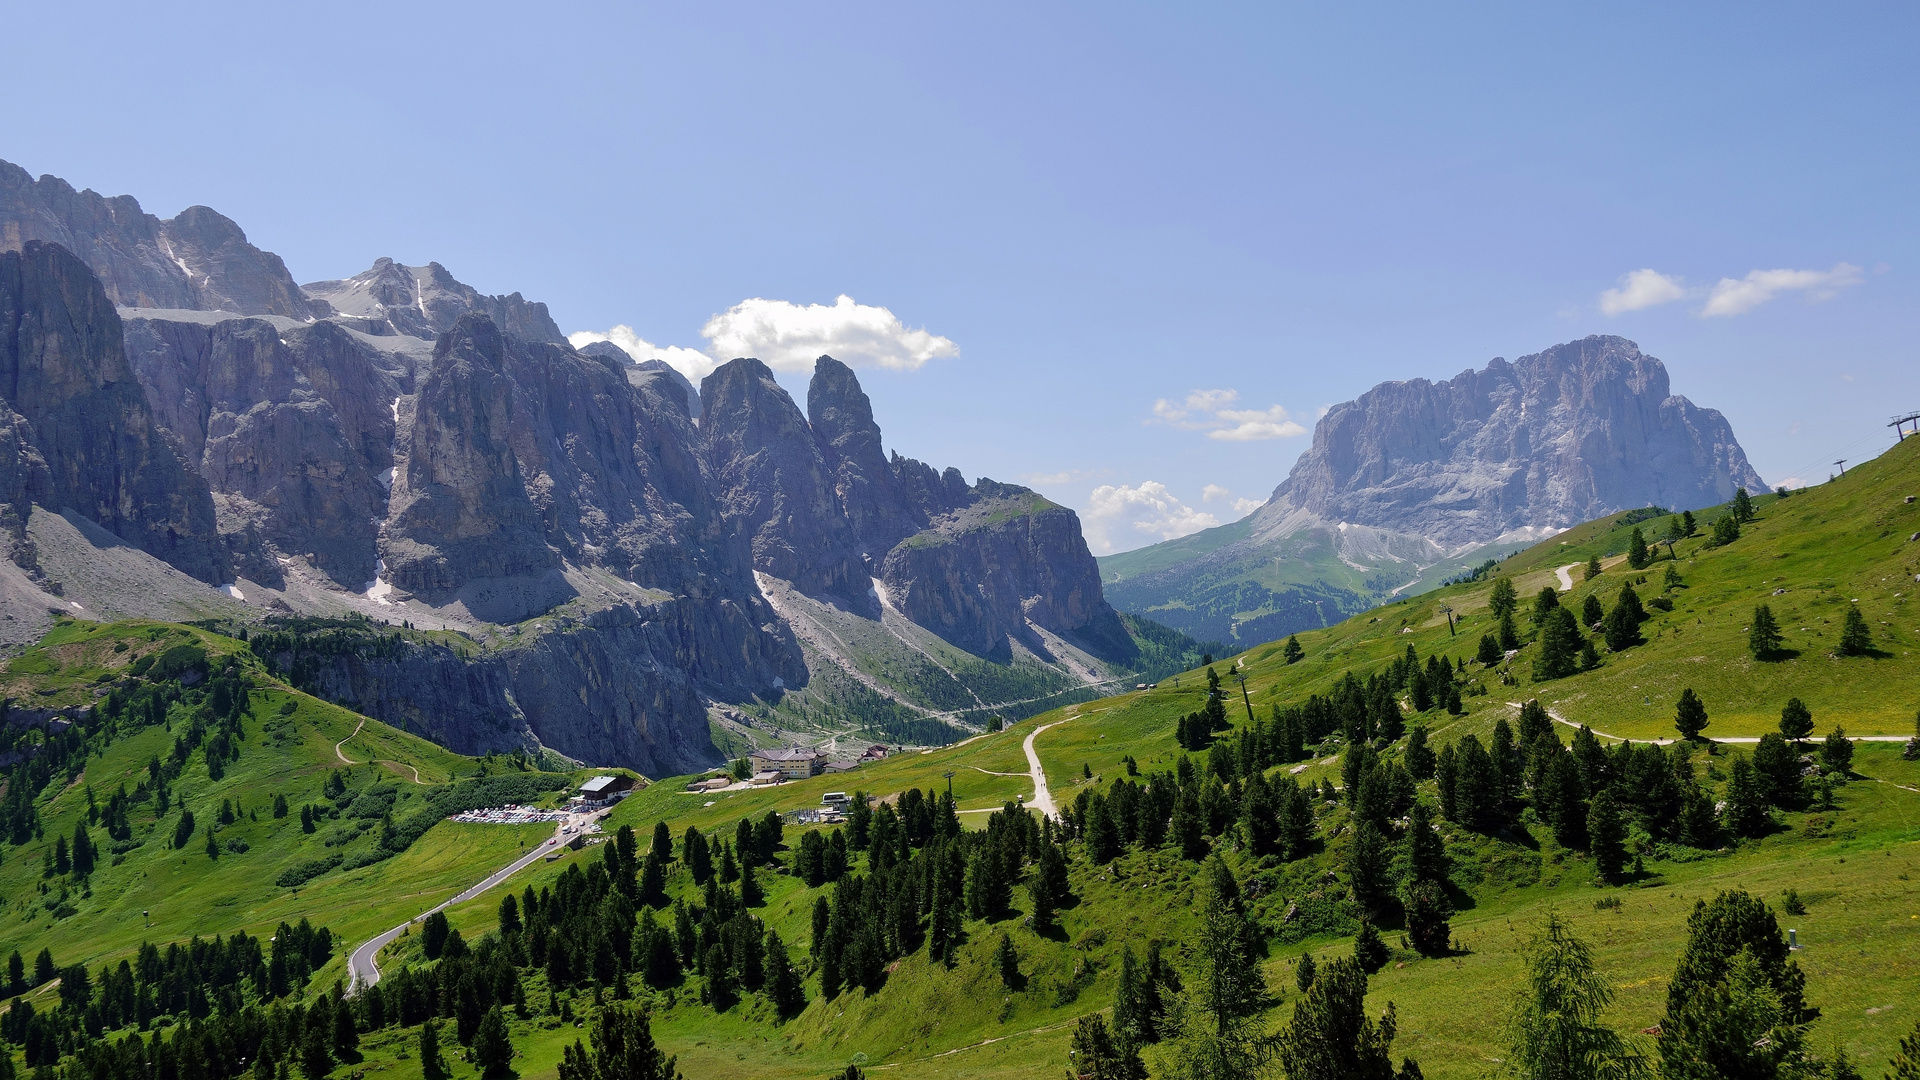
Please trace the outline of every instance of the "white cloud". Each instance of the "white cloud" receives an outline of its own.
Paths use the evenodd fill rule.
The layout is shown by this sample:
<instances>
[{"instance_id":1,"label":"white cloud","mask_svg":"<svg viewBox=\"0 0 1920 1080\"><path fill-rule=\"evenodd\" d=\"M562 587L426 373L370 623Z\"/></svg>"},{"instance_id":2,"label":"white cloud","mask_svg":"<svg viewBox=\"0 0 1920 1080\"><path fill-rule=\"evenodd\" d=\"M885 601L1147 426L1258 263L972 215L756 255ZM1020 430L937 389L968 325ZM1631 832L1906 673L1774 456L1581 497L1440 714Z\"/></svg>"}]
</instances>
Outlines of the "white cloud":
<instances>
[{"instance_id":1,"label":"white cloud","mask_svg":"<svg viewBox=\"0 0 1920 1080\"><path fill-rule=\"evenodd\" d=\"M1209 483L1202 488L1202 499L1203 503L1212 501L1217 498L1227 498L1231 496L1231 491L1223 486Z\"/></svg>"},{"instance_id":2,"label":"white cloud","mask_svg":"<svg viewBox=\"0 0 1920 1080\"><path fill-rule=\"evenodd\" d=\"M1250 498L1235 498L1232 504L1235 511L1242 516L1255 511L1265 504L1265 500Z\"/></svg>"},{"instance_id":3,"label":"white cloud","mask_svg":"<svg viewBox=\"0 0 1920 1080\"><path fill-rule=\"evenodd\" d=\"M568 335L569 341L576 350L594 342L608 341L623 349L636 362L660 358L696 385L717 366L717 361L702 352L678 346L657 346L642 338L629 326L622 324L603 332L579 331Z\"/></svg>"},{"instance_id":4,"label":"white cloud","mask_svg":"<svg viewBox=\"0 0 1920 1080\"><path fill-rule=\"evenodd\" d=\"M1261 410L1231 408L1239 399L1238 391L1231 389L1191 390L1184 400L1157 399L1152 407L1153 417L1149 422L1161 422L1185 430L1205 431L1209 438L1226 441L1249 441L1292 437L1305 434L1307 429L1289 418L1287 410L1277 404Z\"/></svg>"},{"instance_id":5,"label":"white cloud","mask_svg":"<svg viewBox=\"0 0 1920 1080\"><path fill-rule=\"evenodd\" d=\"M1093 489L1087 507L1081 514L1084 533L1095 554L1108 554L1186 535L1221 524L1215 515L1188 506L1157 481L1148 480L1136 486L1120 485L1103 485Z\"/></svg>"},{"instance_id":6,"label":"white cloud","mask_svg":"<svg viewBox=\"0 0 1920 1080\"><path fill-rule=\"evenodd\" d=\"M1706 304L1700 313L1704 317L1741 315L1769 301L1782 292L1803 291L1814 301L1830 299L1841 290L1862 281L1862 272L1859 267L1843 262L1828 270L1753 270L1743 279L1723 278L1713 286Z\"/></svg>"},{"instance_id":7,"label":"white cloud","mask_svg":"<svg viewBox=\"0 0 1920 1080\"><path fill-rule=\"evenodd\" d=\"M843 294L831 305L803 305L752 297L709 319L700 332L708 340L705 349L653 345L624 323L605 331L578 331L567 336L576 349L597 341L612 341L637 361L660 358L696 383L721 364L738 357L756 357L777 371L809 372L820 355L830 355L851 366L914 370L931 360L958 357L960 349L951 339L906 326L885 307L858 304Z\"/></svg>"},{"instance_id":8,"label":"white cloud","mask_svg":"<svg viewBox=\"0 0 1920 1080\"><path fill-rule=\"evenodd\" d=\"M1599 307L1604 314L1615 315L1680 300L1689 295L1680 278L1664 275L1650 268L1635 271L1620 277L1620 287L1604 291L1599 297Z\"/></svg>"},{"instance_id":9,"label":"white cloud","mask_svg":"<svg viewBox=\"0 0 1920 1080\"><path fill-rule=\"evenodd\" d=\"M809 371L817 357L826 353L854 367L866 366L915 371L930 360L958 357L960 348L951 340L924 330L908 328L888 308L860 304L843 294L831 305L798 305L785 301L751 298L708 320L701 333L710 342L706 351L716 358L757 357L776 370Z\"/></svg>"},{"instance_id":10,"label":"white cloud","mask_svg":"<svg viewBox=\"0 0 1920 1080\"><path fill-rule=\"evenodd\" d=\"M1209 483L1202 490L1202 503L1208 503L1217 499L1226 500L1238 516L1244 516L1264 505L1264 500L1259 499L1234 497L1231 490L1220 485Z\"/></svg>"}]
</instances>

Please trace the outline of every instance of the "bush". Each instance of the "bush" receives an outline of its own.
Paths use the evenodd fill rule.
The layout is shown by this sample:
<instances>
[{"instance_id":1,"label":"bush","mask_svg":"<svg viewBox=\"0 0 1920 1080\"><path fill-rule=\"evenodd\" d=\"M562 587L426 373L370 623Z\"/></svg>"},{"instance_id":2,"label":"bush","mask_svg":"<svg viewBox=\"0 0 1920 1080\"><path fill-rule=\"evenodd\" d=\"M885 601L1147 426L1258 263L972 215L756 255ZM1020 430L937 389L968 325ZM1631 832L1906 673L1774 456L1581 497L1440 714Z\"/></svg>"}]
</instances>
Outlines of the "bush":
<instances>
[{"instance_id":1,"label":"bush","mask_svg":"<svg viewBox=\"0 0 1920 1080\"><path fill-rule=\"evenodd\" d=\"M342 863L342 857L336 854L320 859L303 862L282 872L276 880L277 886L285 888L297 887L334 869Z\"/></svg>"}]
</instances>

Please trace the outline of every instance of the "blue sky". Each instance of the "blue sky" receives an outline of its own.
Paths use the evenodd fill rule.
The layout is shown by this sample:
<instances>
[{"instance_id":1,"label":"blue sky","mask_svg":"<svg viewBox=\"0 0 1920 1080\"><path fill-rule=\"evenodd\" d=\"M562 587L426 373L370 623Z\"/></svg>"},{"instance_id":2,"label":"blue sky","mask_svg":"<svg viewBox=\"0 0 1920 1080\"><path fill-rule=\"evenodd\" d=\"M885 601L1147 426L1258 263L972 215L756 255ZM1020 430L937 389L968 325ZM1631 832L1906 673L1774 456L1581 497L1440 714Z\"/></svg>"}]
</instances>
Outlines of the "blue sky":
<instances>
[{"instance_id":1,"label":"blue sky","mask_svg":"<svg viewBox=\"0 0 1920 1080\"><path fill-rule=\"evenodd\" d=\"M1274 5L469 5L199 5L191 12L39 5L9 11L0 158L171 214L195 202L221 209L306 281L355 274L378 256L440 262L475 287L545 300L568 332L621 327L689 363L742 342L794 354L827 340L854 354L891 447L938 465L1030 484L1083 512L1095 550L1121 550L1241 513L1287 475L1320 409L1386 379L1439 378L1591 333L1620 333L1667 362L1675 391L1726 413L1763 477L1822 481L1835 458L1865 459L1889 444L1889 413L1920 408L1915 35L1920 9L1896 5L1539 5L1278 7ZM803 396L805 372L781 374Z\"/></svg>"}]
</instances>

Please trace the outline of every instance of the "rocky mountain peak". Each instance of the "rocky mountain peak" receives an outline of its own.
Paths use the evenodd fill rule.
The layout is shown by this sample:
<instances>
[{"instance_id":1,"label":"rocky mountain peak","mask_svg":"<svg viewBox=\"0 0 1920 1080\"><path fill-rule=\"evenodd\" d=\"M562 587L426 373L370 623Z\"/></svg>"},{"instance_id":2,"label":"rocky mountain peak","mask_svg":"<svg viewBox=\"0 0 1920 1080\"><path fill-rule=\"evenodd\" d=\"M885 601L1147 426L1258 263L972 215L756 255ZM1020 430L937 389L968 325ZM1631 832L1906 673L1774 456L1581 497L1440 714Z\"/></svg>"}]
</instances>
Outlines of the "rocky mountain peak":
<instances>
[{"instance_id":1,"label":"rocky mountain peak","mask_svg":"<svg viewBox=\"0 0 1920 1080\"><path fill-rule=\"evenodd\" d=\"M818 357L808 392L808 419L825 465L832 475L834 490L865 552L875 559L901 540L927 525L927 511L905 498L883 448L880 428L874 419L871 404L850 367L829 356Z\"/></svg>"},{"instance_id":2,"label":"rocky mountain peak","mask_svg":"<svg viewBox=\"0 0 1920 1080\"><path fill-rule=\"evenodd\" d=\"M1613 512L1640 506L1697 507L1724 501L1741 485L1755 491L1763 486L1722 415L1671 394L1665 365L1623 337L1591 336L1509 362L1499 359L1440 383L1420 379L1380 384L1353 401L1335 406L1317 423L1312 444L1255 519L1256 536L1303 510L1327 521L1364 525L1427 538L1445 550L1488 541L1515 529L1562 528Z\"/></svg>"},{"instance_id":3,"label":"rocky mountain peak","mask_svg":"<svg viewBox=\"0 0 1920 1080\"><path fill-rule=\"evenodd\" d=\"M424 266L406 266L382 256L367 270L350 278L309 283L301 288L305 295L353 328L369 334L410 336L430 340L451 328L460 316L472 311L487 315L501 331L524 340L558 343L566 342L543 303L528 301L518 293L489 297L456 279L443 265L433 261Z\"/></svg>"}]
</instances>

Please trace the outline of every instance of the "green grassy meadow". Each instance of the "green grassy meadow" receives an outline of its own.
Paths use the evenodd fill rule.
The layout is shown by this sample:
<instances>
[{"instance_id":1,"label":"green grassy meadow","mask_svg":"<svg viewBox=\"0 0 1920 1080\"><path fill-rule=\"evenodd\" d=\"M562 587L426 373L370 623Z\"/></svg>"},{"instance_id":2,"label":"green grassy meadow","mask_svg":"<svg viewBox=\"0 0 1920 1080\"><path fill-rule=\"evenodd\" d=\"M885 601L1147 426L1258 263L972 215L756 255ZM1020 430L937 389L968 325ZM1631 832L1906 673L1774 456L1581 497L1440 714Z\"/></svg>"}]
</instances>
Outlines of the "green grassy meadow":
<instances>
[{"instance_id":1,"label":"green grassy meadow","mask_svg":"<svg viewBox=\"0 0 1920 1080\"><path fill-rule=\"evenodd\" d=\"M1757 499L1759 520L1725 548L1697 536L1675 545L1682 586L1663 591L1666 554L1638 573L1623 564L1629 530L1618 516L1578 527L1502 562L1493 576L1410 598L1299 637L1306 658L1289 666L1277 641L1216 662L1216 671L1244 673L1247 700L1258 713L1328 690L1348 671L1365 678L1411 648L1469 660L1463 716L1436 710L1421 718L1437 747L1492 726L1534 696L1567 720L1631 740L1672 737L1673 702L1684 686L1701 694L1713 719L1707 737L1753 737L1772 730L1787 696L1806 701L1822 734L1838 723L1853 735L1912 735L1920 696L1919 626L1907 604L1920 572L1920 502L1920 439L1814 489ZM1522 974L1518 948L1552 910L1571 921L1620 992L1607 1020L1628 1033L1656 1024L1693 903L1723 889L1745 889L1774 903L1794 888L1809 910L1781 921L1799 932L1809 1001L1822 1010L1809 1044L1822 1051L1839 1044L1873 1076L1920 1015L1920 764L1903 760L1899 743L1861 743L1834 810L1779 813L1771 835L1711 852L1648 861L1646 875L1627 887L1601 887L1584 855L1560 849L1527 810L1512 833L1493 839L1444 826L1463 903L1452 924L1458 953L1432 960L1402 949L1372 983L1370 1010L1396 1005L1401 1033L1394 1053L1418 1058L1427 1077L1480 1077L1495 1066L1505 1001ZM350 947L479 879L547 835L550 828L441 825L398 857L286 890L273 880L351 823L327 820L313 837L267 812L274 794L312 803L343 752L361 784L376 776L399 787L396 808L479 764L264 679L246 723L244 753L214 782L196 755L173 789L199 813L229 798L246 813L223 834L249 846L211 861L197 843L172 851L145 806L134 819L135 845L106 859L68 917L56 918L42 891L41 851L85 813L88 786L99 799L172 745L169 731L153 727L109 746L72 785L51 785L40 806L46 839L8 850L0 869L0 950L51 948L62 963L120 958L140 943L243 930L261 935L302 915L346 938L315 985L330 984ZM652 996L656 1034L688 1077L828 1077L854 1061L880 1077L1058 1078L1074 1020L1111 1006L1120 948L1160 941L1181 964L1193 934L1197 867L1171 850L1129 851L1105 868L1076 857L1062 934L1042 939L1022 924L1023 890L1006 919L969 923L953 967L932 966L923 952L898 961L881 990L818 999L783 1024L755 994L721 1016L698 1002L696 982ZM657 822L728 834L740 819L817 805L830 789L889 796L910 787L954 792L965 827L984 826L986 812L1034 792L1021 742L1043 725L1035 745L1057 805L1123 776L1128 756L1146 773L1173 767L1177 719L1204 703L1205 675L1191 670L1149 689L1055 710L949 748L896 756L849 773L742 792L687 794L685 777L661 780L618 805L604 827L633 826L643 845ZM1609 607L1624 582L1673 602L1642 625L1644 644L1603 658L1597 670L1536 684L1528 645L1509 663L1471 663L1480 635L1493 629L1486 598L1500 576L1515 582L1523 611L1565 564L1576 564L1566 605L1597 593ZM233 640L189 628L67 621L0 675L10 695L66 704L84 700L118 667L183 634L220 656L241 648ZM1320 810L1321 853L1282 867L1252 865L1223 844L1238 873L1271 884L1251 902L1256 919L1277 933L1289 903L1343 863L1346 808ZM552 1078L563 1047L586 1032L549 1012L543 974L526 983L533 1017L511 1022L521 1076ZM768 902L754 912L787 941L804 973L815 891L782 872L761 872ZM417 1028L365 1035L361 1059L335 1074L412 1077ZM1346 952L1351 939L1324 935L1270 948L1267 976L1291 1000L1298 956ZM1785 629L1787 656L1761 663L1747 656L1746 625L1757 603L1769 603ZM1842 659L1830 655L1846 606L1858 603L1875 637L1875 655ZM494 927L500 891L450 909L449 920L471 941ZM591 846L521 871L507 888L549 887L569 866L603 856ZM1024 987L1003 989L992 959L1002 933L1021 953ZM1700 777L1718 786L1738 745L1695 757ZM421 960L412 934L389 948L382 965ZM1339 775L1326 756L1288 769L1305 780ZM698 894L677 862L668 890L689 900ZM1238 683L1229 678L1229 719L1246 722ZM1590 555L1606 567L1595 581L1581 580ZM590 1016L590 999L575 994L567 1009Z\"/></svg>"}]
</instances>

